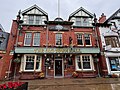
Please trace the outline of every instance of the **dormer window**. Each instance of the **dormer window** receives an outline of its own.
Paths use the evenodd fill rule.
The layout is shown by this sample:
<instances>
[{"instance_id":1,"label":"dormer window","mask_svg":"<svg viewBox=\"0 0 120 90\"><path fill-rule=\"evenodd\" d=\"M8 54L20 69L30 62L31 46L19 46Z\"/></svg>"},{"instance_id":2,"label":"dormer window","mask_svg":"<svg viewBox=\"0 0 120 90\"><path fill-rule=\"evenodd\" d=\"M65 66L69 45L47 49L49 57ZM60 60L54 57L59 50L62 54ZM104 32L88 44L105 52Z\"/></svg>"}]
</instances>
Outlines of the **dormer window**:
<instances>
[{"instance_id":1,"label":"dormer window","mask_svg":"<svg viewBox=\"0 0 120 90\"><path fill-rule=\"evenodd\" d=\"M41 24L42 20L41 22L41 16L29 15L28 23L31 25L34 24L38 25Z\"/></svg>"},{"instance_id":2,"label":"dormer window","mask_svg":"<svg viewBox=\"0 0 120 90\"><path fill-rule=\"evenodd\" d=\"M76 20L76 24L74 25L79 26L88 26L89 25L89 21L88 18L80 17L78 18L77 16Z\"/></svg>"}]
</instances>

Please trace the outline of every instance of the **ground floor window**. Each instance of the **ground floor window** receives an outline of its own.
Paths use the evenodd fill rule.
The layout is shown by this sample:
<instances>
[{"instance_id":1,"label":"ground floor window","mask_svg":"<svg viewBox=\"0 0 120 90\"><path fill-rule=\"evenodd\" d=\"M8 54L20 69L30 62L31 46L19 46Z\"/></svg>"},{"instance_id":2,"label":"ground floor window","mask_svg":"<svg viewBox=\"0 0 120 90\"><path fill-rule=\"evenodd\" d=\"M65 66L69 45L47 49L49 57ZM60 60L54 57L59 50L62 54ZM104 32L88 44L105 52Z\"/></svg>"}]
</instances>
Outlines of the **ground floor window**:
<instances>
[{"instance_id":1,"label":"ground floor window","mask_svg":"<svg viewBox=\"0 0 120 90\"><path fill-rule=\"evenodd\" d=\"M41 69L41 56L39 55L24 55L24 70L27 71L40 71Z\"/></svg>"},{"instance_id":2,"label":"ground floor window","mask_svg":"<svg viewBox=\"0 0 120 90\"><path fill-rule=\"evenodd\" d=\"M76 58L76 70L92 70L92 61L93 63L92 56L90 55L77 55Z\"/></svg>"},{"instance_id":3,"label":"ground floor window","mask_svg":"<svg viewBox=\"0 0 120 90\"><path fill-rule=\"evenodd\" d=\"M109 57L109 59L111 71L120 71L120 58L118 57Z\"/></svg>"}]
</instances>

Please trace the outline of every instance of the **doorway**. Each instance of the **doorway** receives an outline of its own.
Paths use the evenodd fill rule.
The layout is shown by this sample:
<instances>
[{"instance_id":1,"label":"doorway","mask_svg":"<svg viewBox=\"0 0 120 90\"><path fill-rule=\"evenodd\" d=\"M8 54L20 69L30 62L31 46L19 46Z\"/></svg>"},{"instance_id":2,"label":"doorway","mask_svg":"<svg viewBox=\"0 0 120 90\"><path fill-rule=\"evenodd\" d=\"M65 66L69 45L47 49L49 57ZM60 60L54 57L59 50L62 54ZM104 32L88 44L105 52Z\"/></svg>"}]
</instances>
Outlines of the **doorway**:
<instances>
[{"instance_id":1,"label":"doorway","mask_svg":"<svg viewBox=\"0 0 120 90\"><path fill-rule=\"evenodd\" d=\"M57 78L62 77L63 77L63 64L62 59L55 59L55 65L54 69L55 73L54 74L56 78L59 77Z\"/></svg>"}]
</instances>

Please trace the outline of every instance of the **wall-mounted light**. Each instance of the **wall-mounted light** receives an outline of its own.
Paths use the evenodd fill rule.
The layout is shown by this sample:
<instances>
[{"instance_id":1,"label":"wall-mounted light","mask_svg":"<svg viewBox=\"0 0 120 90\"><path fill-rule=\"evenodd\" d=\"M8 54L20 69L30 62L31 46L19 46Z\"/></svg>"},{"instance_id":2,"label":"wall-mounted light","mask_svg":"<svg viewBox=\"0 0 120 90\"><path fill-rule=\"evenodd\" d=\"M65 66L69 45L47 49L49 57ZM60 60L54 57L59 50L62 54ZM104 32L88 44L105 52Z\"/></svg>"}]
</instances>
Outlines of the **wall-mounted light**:
<instances>
[{"instance_id":1,"label":"wall-mounted light","mask_svg":"<svg viewBox=\"0 0 120 90\"><path fill-rule=\"evenodd\" d=\"M3 43L5 39L5 36L4 38L3 33L0 37L0 47L2 42Z\"/></svg>"}]
</instances>

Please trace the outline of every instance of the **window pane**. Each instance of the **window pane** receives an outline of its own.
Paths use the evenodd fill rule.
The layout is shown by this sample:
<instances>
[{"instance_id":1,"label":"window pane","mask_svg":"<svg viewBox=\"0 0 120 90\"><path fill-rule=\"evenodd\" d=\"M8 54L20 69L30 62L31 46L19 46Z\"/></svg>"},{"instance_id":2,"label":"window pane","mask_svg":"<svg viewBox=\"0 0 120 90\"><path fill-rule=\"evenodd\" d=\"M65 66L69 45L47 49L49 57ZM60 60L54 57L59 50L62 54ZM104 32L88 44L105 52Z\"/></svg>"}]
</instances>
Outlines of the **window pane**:
<instances>
[{"instance_id":1,"label":"window pane","mask_svg":"<svg viewBox=\"0 0 120 90\"><path fill-rule=\"evenodd\" d=\"M91 69L90 62L90 56L82 56L83 65L83 69Z\"/></svg>"},{"instance_id":2,"label":"window pane","mask_svg":"<svg viewBox=\"0 0 120 90\"><path fill-rule=\"evenodd\" d=\"M26 56L26 63L25 70L34 70L34 56Z\"/></svg>"},{"instance_id":3,"label":"window pane","mask_svg":"<svg viewBox=\"0 0 120 90\"><path fill-rule=\"evenodd\" d=\"M29 24L33 24L34 22L34 16L29 16Z\"/></svg>"},{"instance_id":4,"label":"window pane","mask_svg":"<svg viewBox=\"0 0 120 90\"><path fill-rule=\"evenodd\" d=\"M36 16L36 22L37 26L39 24L41 24L41 16Z\"/></svg>"},{"instance_id":5,"label":"window pane","mask_svg":"<svg viewBox=\"0 0 120 90\"><path fill-rule=\"evenodd\" d=\"M88 26L88 18L83 18L83 26Z\"/></svg>"},{"instance_id":6,"label":"window pane","mask_svg":"<svg viewBox=\"0 0 120 90\"><path fill-rule=\"evenodd\" d=\"M28 46L26 45L30 46L31 44L32 37L32 33L26 33L25 36L25 46Z\"/></svg>"},{"instance_id":7,"label":"window pane","mask_svg":"<svg viewBox=\"0 0 120 90\"><path fill-rule=\"evenodd\" d=\"M37 55L36 62L36 70L39 69L40 69L40 58L42 57L38 56Z\"/></svg>"},{"instance_id":8,"label":"window pane","mask_svg":"<svg viewBox=\"0 0 120 90\"><path fill-rule=\"evenodd\" d=\"M120 59L117 57L110 57L109 59L111 71L120 71Z\"/></svg>"},{"instance_id":9,"label":"window pane","mask_svg":"<svg viewBox=\"0 0 120 90\"><path fill-rule=\"evenodd\" d=\"M83 40L82 42L83 38L82 40L82 34L77 34L77 44L79 45L83 45Z\"/></svg>"},{"instance_id":10,"label":"window pane","mask_svg":"<svg viewBox=\"0 0 120 90\"><path fill-rule=\"evenodd\" d=\"M76 18L76 25L79 26L81 25L81 18Z\"/></svg>"},{"instance_id":11,"label":"window pane","mask_svg":"<svg viewBox=\"0 0 120 90\"><path fill-rule=\"evenodd\" d=\"M40 44L40 33L34 33L33 45L35 46L39 46Z\"/></svg>"},{"instance_id":12,"label":"window pane","mask_svg":"<svg viewBox=\"0 0 120 90\"><path fill-rule=\"evenodd\" d=\"M77 61L78 69L81 69L81 63L80 56L77 56Z\"/></svg>"},{"instance_id":13,"label":"window pane","mask_svg":"<svg viewBox=\"0 0 120 90\"><path fill-rule=\"evenodd\" d=\"M62 45L62 34L56 34L56 45Z\"/></svg>"},{"instance_id":14,"label":"window pane","mask_svg":"<svg viewBox=\"0 0 120 90\"><path fill-rule=\"evenodd\" d=\"M90 35L89 34L85 34L84 36L85 40L85 45L91 45L90 39Z\"/></svg>"},{"instance_id":15,"label":"window pane","mask_svg":"<svg viewBox=\"0 0 120 90\"><path fill-rule=\"evenodd\" d=\"M106 46L107 45L111 45L111 47L119 47L119 41L117 37L105 37Z\"/></svg>"}]
</instances>

